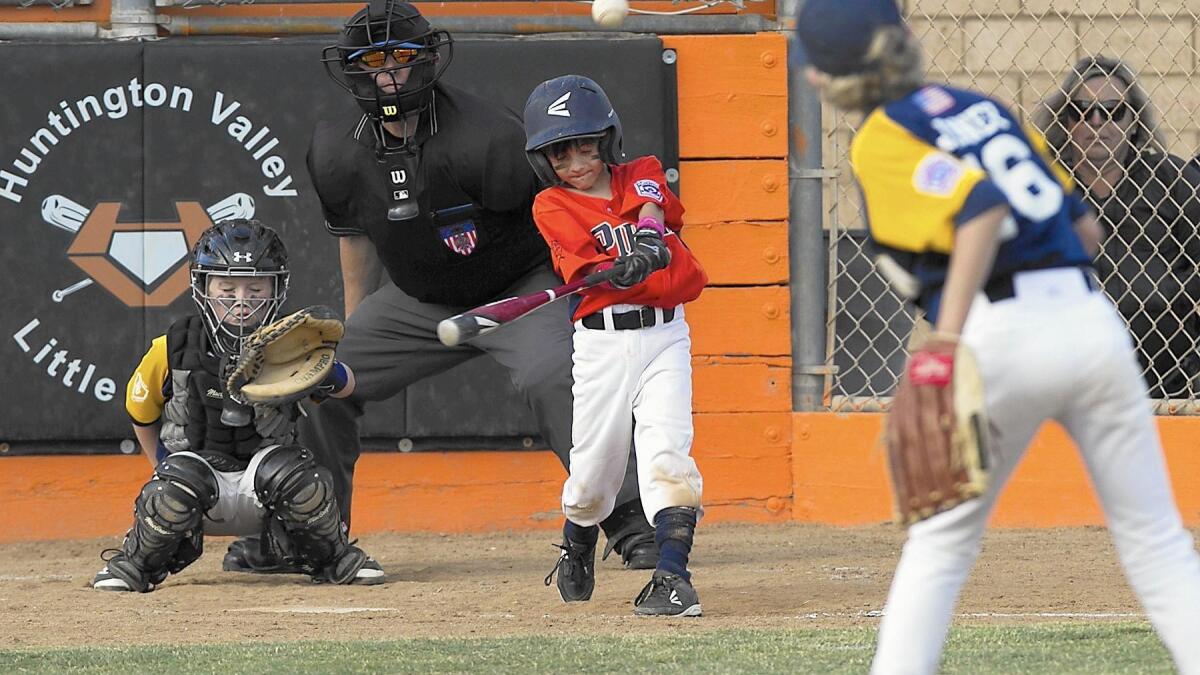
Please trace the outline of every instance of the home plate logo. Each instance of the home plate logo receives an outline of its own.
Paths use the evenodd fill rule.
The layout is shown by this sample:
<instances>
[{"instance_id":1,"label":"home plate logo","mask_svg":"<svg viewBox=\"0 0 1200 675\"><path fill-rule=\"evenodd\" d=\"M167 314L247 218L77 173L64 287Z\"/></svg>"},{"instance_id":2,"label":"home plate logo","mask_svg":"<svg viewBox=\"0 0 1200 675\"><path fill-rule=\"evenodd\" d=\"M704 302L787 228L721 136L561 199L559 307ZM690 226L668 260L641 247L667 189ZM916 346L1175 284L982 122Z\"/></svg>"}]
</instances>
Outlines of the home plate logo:
<instances>
[{"instance_id":1,"label":"home plate logo","mask_svg":"<svg viewBox=\"0 0 1200 675\"><path fill-rule=\"evenodd\" d=\"M122 204L115 202L100 202L90 209L62 195L52 195L43 200L41 211L44 222L76 235L67 252L68 259L90 276L78 282L51 292L51 298L55 303L96 282L130 307L166 307L189 287L189 272L185 263L192 246L201 234L214 223L233 218L253 218L255 210L253 198L244 193L236 193L207 208L195 201L175 202L178 222L118 222Z\"/></svg>"}]
</instances>

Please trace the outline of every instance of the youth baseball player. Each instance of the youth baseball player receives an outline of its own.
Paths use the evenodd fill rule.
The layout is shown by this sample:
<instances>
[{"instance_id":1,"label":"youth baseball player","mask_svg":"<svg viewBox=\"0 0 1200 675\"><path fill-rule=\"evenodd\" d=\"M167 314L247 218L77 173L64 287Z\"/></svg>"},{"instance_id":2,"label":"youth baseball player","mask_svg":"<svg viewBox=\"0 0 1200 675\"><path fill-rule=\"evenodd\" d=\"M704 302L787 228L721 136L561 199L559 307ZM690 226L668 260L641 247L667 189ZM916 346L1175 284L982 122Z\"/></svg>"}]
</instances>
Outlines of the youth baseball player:
<instances>
[{"instance_id":1,"label":"youth baseball player","mask_svg":"<svg viewBox=\"0 0 1200 675\"><path fill-rule=\"evenodd\" d=\"M294 443L297 406L237 408L227 395L223 371L230 357L238 356L244 341L258 326L271 323L285 299L289 280L286 248L273 230L253 220L225 220L202 233L191 254L191 288L197 312L174 323L163 336L157 337L131 377L126 393L126 406L142 449L156 469L134 503L134 522L123 543L92 582L98 590L151 592L171 573L178 573L201 556L204 534L262 534L265 542L278 540L271 532L286 531L298 566L318 582L376 584L385 581L381 568L357 547L347 542L329 472L315 463L312 453ZM336 364L325 393L343 397L353 390L353 375Z\"/></svg>"},{"instance_id":2,"label":"youth baseball player","mask_svg":"<svg viewBox=\"0 0 1200 675\"><path fill-rule=\"evenodd\" d=\"M584 76L568 75L542 83L529 96L524 113L527 157L541 179L552 186L537 195L533 209L535 223L549 245L554 266L566 282L615 266L620 272L608 286L584 290L573 309L574 422L572 427L571 472L563 488L562 504L566 520L559 562L545 581L548 586L557 571L557 587L564 602L589 600L594 587L594 559L599 523L611 513L625 472L631 438L637 454L638 478L646 519L654 525L661 556L650 581L634 601L636 614L647 615L699 616L702 608L686 567L701 506L702 480L690 451L693 436L690 338L682 304L697 298L708 280L703 270L679 236L684 208L667 186L660 162L651 156L620 164L622 136L619 118L599 85Z\"/></svg>"},{"instance_id":3,"label":"youth baseball player","mask_svg":"<svg viewBox=\"0 0 1200 675\"><path fill-rule=\"evenodd\" d=\"M1157 434L1128 333L1110 301L1099 291L1090 262L1099 242L1099 228L1065 172L1048 158L1040 135L1024 128L1003 105L979 93L923 82L920 47L906 27L893 0L808 0L799 16L798 31L809 63L808 78L838 107L868 113L851 146L851 161L862 191L873 244L892 255L920 284L914 299L936 328L931 341L910 355L908 370L913 381L951 374L958 341L972 348L978 361L992 430L990 484L983 495L911 526L886 606L873 665L874 673L932 673L936 670L957 596L978 553L988 514L1034 433L1049 418L1062 424L1077 444L1104 509L1125 573L1182 673L1200 674L1200 560L1175 506Z\"/></svg>"}]
</instances>

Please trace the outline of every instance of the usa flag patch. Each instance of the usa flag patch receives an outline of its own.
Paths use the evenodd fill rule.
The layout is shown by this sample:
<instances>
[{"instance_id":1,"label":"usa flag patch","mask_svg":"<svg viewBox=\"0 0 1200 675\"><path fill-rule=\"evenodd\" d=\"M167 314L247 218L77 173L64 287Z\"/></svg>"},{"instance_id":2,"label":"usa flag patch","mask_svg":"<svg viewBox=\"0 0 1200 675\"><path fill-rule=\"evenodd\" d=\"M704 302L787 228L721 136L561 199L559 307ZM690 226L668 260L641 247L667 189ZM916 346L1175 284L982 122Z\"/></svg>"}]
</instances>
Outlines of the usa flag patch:
<instances>
[{"instance_id":1,"label":"usa flag patch","mask_svg":"<svg viewBox=\"0 0 1200 675\"><path fill-rule=\"evenodd\" d=\"M465 221L451 225L440 227L439 232L444 242L449 249L463 256L471 255L476 246L478 236L473 221Z\"/></svg>"},{"instance_id":2,"label":"usa flag patch","mask_svg":"<svg viewBox=\"0 0 1200 675\"><path fill-rule=\"evenodd\" d=\"M955 104L954 98L942 88L935 86L928 86L918 91L914 96L914 101L921 107L923 111L930 115L938 115L952 108Z\"/></svg>"}]
</instances>

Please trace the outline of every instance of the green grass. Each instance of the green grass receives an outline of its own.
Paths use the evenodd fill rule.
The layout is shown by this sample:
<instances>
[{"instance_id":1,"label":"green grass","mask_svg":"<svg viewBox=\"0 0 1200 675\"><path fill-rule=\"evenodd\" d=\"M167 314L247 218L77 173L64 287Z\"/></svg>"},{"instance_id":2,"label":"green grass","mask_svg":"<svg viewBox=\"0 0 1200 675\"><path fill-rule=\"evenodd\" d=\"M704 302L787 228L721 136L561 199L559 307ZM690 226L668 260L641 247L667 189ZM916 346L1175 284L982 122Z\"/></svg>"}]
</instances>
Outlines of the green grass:
<instances>
[{"instance_id":1,"label":"green grass","mask_svg":"<svg viewBox=\"0 0 1200 675\"><path fill-rule=\"evenodd\" d=\"M746 630L660 636L594 637L527 637L480 639L419 639L366 642L312 642L178 646L101 647L39 650L0 650L0 673L277 673L590 673L613 672L660 673L864 673L873 651L873 628L750 631ZM1170 673L1168 654L1146 624L1100 624L1042 624L1011 626L970 626L953 630L945 652L944 673Z\"/></svg>"}]
</instances>

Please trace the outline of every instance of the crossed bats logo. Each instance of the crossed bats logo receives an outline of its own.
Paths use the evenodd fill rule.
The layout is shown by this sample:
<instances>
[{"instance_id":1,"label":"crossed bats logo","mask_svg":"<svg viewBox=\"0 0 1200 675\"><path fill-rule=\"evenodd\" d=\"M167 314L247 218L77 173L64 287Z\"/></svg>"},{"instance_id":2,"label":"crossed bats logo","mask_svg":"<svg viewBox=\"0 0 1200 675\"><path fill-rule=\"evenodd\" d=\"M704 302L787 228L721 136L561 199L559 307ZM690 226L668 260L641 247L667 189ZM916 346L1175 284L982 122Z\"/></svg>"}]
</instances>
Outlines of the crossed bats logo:
<instances>
[{"instance_id":1,"label":"crossed bats logo","mask_svg":"<svg viewBox=\"0 0 1200 675\"><path fill-rule=\"evenodd\" d=\"M129 307L165 307L189 288L188 265L182 265L200 234L215 223L234 218L253 218L255 211L254 199L246 193L235 193L206 208L196 201L178 201L174 203L178 218L177 222L118 222L121 206L120 202L100 202L90 209L62 195L52 195L42 200L41 213L46 223L73 234L74 238L67 251L67 258L89 276L83 280L51 292L51 300L57 303L96 282Z\"/></svg>"}]
</instances>

